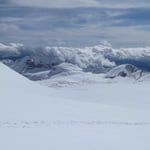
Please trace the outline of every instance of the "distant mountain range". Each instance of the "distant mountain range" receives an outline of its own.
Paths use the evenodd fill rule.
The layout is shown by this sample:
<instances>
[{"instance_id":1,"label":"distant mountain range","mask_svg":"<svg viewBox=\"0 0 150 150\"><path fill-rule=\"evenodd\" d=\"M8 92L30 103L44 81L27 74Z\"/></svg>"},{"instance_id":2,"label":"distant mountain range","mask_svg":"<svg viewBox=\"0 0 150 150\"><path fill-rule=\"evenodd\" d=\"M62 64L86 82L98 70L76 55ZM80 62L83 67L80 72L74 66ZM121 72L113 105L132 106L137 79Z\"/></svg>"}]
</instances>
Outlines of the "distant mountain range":
<instances>
[{"instance_id":1,"label":"distant mountain range","mask_svg":"<svg viewBox=\"0 0 150 150\"><path fill-rule=\"evenodd\" d=\"M119 76L122 77L132 77L137 80L144 78L149 78L150 64L150 47L142 48L129 48L115 49L109 46L100 45L93 47L78 48L64 47L49 47L33 48L25 47L24 45L13 43L9 45L0 44L0 59L2 62L18 72L32 80L41 80L48 79L53 76L57 74L72 74L82 72L89 72L98 74L101 73L106 73L106 78L114 78Z\"/></svg>"}]
</instances>

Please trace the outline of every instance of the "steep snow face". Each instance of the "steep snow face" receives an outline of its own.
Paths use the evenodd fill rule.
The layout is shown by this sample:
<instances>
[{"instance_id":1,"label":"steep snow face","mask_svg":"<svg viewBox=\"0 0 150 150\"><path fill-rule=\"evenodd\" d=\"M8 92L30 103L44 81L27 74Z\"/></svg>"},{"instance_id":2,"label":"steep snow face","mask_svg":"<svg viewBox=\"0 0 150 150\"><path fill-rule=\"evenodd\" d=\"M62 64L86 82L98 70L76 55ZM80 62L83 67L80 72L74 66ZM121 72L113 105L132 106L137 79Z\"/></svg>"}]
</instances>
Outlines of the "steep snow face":
<instances>
[{"instance_id":1,"label":"steep snow face","mask_svg":"<svg viewBox=\"0 0 150 150\"><path fill-rule=\"evenodd\" d=\"M134 66L129 64L123 64L125 65L120 65L116 67L115 67L109 71L106 75L106 78L114 78L119 76L122 77L129 77L133 78L137 80L141 78L145 73L141 70Z\"/></svg>"}]
</instances>

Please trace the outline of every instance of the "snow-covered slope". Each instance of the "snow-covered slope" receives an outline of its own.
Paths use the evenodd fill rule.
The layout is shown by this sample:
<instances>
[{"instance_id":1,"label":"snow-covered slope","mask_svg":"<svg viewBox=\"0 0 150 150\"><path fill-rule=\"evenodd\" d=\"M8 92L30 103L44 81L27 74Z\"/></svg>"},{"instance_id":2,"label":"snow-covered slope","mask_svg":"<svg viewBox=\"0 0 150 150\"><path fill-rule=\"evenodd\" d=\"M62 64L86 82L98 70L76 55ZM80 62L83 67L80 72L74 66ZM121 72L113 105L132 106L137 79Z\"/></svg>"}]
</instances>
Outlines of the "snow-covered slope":
<instances>
[{"instance_id":1,"label":"snow-covered slope","mask_svg":"<svg viewBox=\"0 0 150 150\"><path fill-rule=\"evenodd\" d=\"M70 63L62 63L58 65L56 65L50 69L49 70L41 71L39 70L35 70L38 72L34 72L24 73L23 75L30 79L35 81L38 80L45 80L50 78L54 76L56 77L57 76L61 77L62 76L67 76L76 74L80 74L82 71L82 69L77 66Z\"/></svg>"},{"instance_id":2,"label":"snow-covered slope","mask_svg":"<svg viewBox=\"0 0 150 150\"><path fill-rule=\"evenodd\" d=\"M150 109L149 111L150 103L149 98L150 96L149 91L150 85L145 83L131 84L128 83L110 84L103 83L99 84L92 84L69 88L58 88L54 89L43 86L29 80L0 63L0 139L0 149L7 150L34 150L47 150L51 149L58 150L85 150L97 150L101 149L108 150L132 150L134 149L139 150L143 149L148 150L150 149L149 138L150 140Z\"/></svg>"},{"instance_id":3,"label":"snow-covered slope","mask_svg":"<svg viewBox=\"0 0 150 150\"><path fill-rule=\"evenodd\" d=\"M142 79L141 77L139 81L144 82L150 82L150 73L146 73L146 74L142 76Z\"/></svg>"},{"instance_id":4,"label":"snow-covered slope","mask_svg":"<svg viewBox=\"0 0 150 150\"><path fill-rule=\"evenodd\" d=\"M145 73L141 70L134 66L129 64L123 64L125 65L120 65L116 67L115 67L108 72L107 73L106 78L114 78L119 76L122 77L129 77L133 78L137 80L141 78Z\"/></svg>"},{"instance_id":5,"label":"snow-covered slope","mask_svg":"<svg viewBox=\"0 0 150 150\"><path fill-rule=\"evenodd\" d=\"M128 83L145 82L150 81L150 73L148 72L143 71L132 65L128 64L120 65L113 68L109 71L106 73L94 74L96 73L86 72L82 71L80 68L74 65L67 63L63 63L59 65L58 65L48 72L43 72L39 73L38 76L41 77L41 80L36 82L49 87L69 87L83 85L95 84L114 83L120 83L124 82ZM45 78L43 77L44 73L45 73L46 77Z\"/></svg>"}]
</instances>

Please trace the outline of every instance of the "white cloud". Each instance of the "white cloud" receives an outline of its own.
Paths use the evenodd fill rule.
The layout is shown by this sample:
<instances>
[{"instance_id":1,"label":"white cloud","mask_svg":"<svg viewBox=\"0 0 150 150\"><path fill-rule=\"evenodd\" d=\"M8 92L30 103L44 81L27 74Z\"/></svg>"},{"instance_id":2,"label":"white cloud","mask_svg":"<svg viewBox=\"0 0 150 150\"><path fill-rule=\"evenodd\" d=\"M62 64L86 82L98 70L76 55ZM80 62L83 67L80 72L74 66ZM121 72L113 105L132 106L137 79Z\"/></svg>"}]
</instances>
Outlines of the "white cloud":
<instances>
[{"instance_id":1,"label":"white cloud","mask_svg":"<svg viewBox=\"0 0 150 150\"><path fill-rule=\"evenodd\" d=\"M99 2L95 0L53 0L55 1L47 0L11 0L17 4L21 5L30 6L44 7L53 8L69 8L84 7L95 7L99 5Z\"/></svg>"},{"instance_id":2,"label":"white cloud","mask_svg":"<svg viewBox=\"0 0 150 150\"><path fill-rule=\"evenodd\" d=\"M139 0L124 0L126 1L120 0L107 0L109 1L103 0L96 0L99 1L99 5L103 7L110 8L137 8L144 7L148 7L150 6L146 4L150 2L147 0L141 0L143 1Z\"/></svg>"},{"instance_id":3,"label":"white cloud","mask_svg":"<svg viewBox=\"0 0 150 150\"><path fill-rule=\"evenodd\" d=\"M92 47L79 48L63 47L44 47L36 48L32 49L24 46L21 44L17 44L13 43L9 45L0 44L0 57L3 58L13 56L30 56L32 59L36 64L40 63L52 65L53 64L57 65L63 63L70 63L75 65L81 68L82 69L86 69L86 71L89 71L90 69L94 70L101 69L101 67L111 67L115 66L115 62L118 61L123 60L125 64L126 63L130 63L134 61L139 65L140 63L143 64L143 62L148 65L150 62L150 47L140 48L125 48L115 49L110 46L108 46L108 42L106 47L105 44Z\"/></svg>"},{"instance_id":4,"label":"white cloud","mask_svg":"<svg viewBox=\"0 0 150 150\"><path fill-rule=\"evenodd\" d=\"M20 30L18 26L13 24L1 23L0 24L0 32L3 33L9 33L9 34L13 32L14 33L21 31Z\"/></svg>"},{"instance_id":5,"label":"white cloud","mask_svg":"<svg viewBox=\"0 0 150 150\"><path fill-rule=\"evenodd\" d=\"M0 44L0 57L2 57L3 58L13 56L11 57L15 56L19 56L21 54L20 51L20 50L23 46L23 44L15 43L10 43L9 45L5 45L1 43Z\"/></svg>"},{"instance_id":6,"label":"white cloud","mask_svg":"<svg viewBox=\"0 0 150 150\"><path fill-rule=\"evenodd\" d=\"M124 1L118 0L110 0L106 1L102 0L53 0L55 1L49 0L13 0L11 1L19 5L28 6L42 7L47 8L68 8L85 7L98 7L115 8L124 8L145 7L149 7L149 5L146 5L150 2L147 0L142 0L144 1L138 0L128 0Z\"/></svg>"}]
</instances>

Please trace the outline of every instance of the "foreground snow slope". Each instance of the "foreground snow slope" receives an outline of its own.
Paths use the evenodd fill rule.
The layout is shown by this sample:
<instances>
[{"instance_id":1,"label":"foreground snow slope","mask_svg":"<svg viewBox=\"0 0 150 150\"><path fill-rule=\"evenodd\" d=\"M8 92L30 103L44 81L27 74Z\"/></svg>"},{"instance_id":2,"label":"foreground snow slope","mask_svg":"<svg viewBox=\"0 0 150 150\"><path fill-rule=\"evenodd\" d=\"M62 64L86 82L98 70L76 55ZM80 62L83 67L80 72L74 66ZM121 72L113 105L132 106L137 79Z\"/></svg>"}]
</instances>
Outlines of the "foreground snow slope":
<instances>
[{"instance_id":1,"label":"foreground snow slope","mask_svg":"<svg viewBox=\"0 0 150 150\"><path fill-rule=\"evenodd\" d=\"M0 140L0 149L7 150L50 150L48 149L57 150L97 150L101 149L106 150L132 150L134 149L139 150L143 149L148 150L150 149L149 138L150 140L150 121L149 117L150 113L149 109L150 103L149 98L150 96L149 91L150 85L142 83L136 84L126 83L113 83L109 84L103 83L76 86L59 88L49 88L39 85L34 82L30 81L2 64L0 64Z\"/></svg>"}]
</instances>

